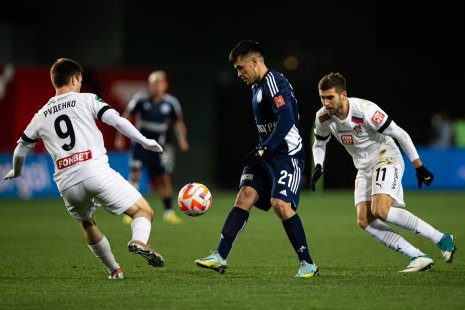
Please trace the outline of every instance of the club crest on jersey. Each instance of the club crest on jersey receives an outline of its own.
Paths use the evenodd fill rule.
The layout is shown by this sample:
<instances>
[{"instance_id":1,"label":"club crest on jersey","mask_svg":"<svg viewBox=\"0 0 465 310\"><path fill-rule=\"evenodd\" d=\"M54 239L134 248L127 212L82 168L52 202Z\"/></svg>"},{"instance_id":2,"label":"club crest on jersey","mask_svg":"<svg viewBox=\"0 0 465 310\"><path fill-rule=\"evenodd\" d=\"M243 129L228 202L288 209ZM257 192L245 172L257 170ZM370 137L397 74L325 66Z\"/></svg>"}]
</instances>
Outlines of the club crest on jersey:
<instances>
[{"instance_id":1,"label":"club crest on jersey","mask_svg":"<svg viewBox=\"0 0 465 310\"><path fill-rule=\"evenodd\" d=\"M275 103L276 107L276 108L280 108L281 106L285 105L285 101L283 97L281 96L283 95L280 95L273 98L273 99Z\"/></svg>"},{"instance_id":2,"label":"club crest on jersey","mask_svg":"<svg viewBox=\"0 0 465 310\"><path fill-rule=\"evenodd\" d=\"M346 145L352 145L354 144L354 140L352 135L341 135L341 142Z\"/></svg>"},{"instance_id":3,"label":"club crest on jersey","mask_svg":"<svg viewBox=\"0 0 465 310\"><path fill-rule=\"evenodd\" d=\"M354 133L358 135L362 133L362 129L360 125L358 125L353 128Z\"/></svg>"},{"instance_id":4,"label":"club crest on jersey","mask_svg":"<svg viewBox=\"0 0 465 310\"><path fill-rule=\"evenodd\" d=\"M260 103L262 99L262 91L260 88L257 93L257 97L255 98L257 98L257 102Z\"/></svg>"},{"instance_id":5,"label":"club crest on jersey","mask_svg":"<svg viewBox=\"0 0 465 310\"><path fill-rule=\"evenodd\" d=\"M96 95L95 98L96 100L100 102L105 103L104 100L100 98L100 97Z\"/></svg>"},{"instance_id":6,"label":"club crest on jersey","mask_svg":"<svg viewBox=\"0 0 465 310\"><path fill-rule=\"evenodd\" d=\"M331 118L332 117L328 114L324 114L320 116L319 115L319 119L320 123L322 123Z\"/></svg>"},{"instance_id":7,"label":"club crest on jersey","mask_svg":"<svg viewBox=\"0 0 465 310\"><path fill-rule=\"evenodd\" d=\"M375 124L380 125L382 122L385 116L382 112L378 111L376 111L372 117L371 119Z\"/></svg>"}]
</instances>

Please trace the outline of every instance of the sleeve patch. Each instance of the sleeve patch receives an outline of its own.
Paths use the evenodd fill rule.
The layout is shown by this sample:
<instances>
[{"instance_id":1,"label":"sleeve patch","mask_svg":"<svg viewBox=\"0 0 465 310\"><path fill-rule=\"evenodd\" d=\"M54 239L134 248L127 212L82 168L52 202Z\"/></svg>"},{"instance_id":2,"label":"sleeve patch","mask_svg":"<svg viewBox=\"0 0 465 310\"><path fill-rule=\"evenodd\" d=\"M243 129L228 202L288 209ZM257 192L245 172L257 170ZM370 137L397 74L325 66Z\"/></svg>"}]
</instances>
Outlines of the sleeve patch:
<instances>
[{"instance_id":1,"label":"sleeve patch","mask_svg":"<svg viewBox=\"0 0 465 310\"><path fill-rule=\"evenodd\" d=\"M375 124L380 125L384 119L385 117L385 116L382 112L378 111L376 111L372 117L371 119Z\"/></svg>"},{"instance_id":2,"label":"sleeve patch","mask_svg":"<svg viewBox=\"0 0 465 310\"><path fill-rule=\"evenodd\" d=\"M280 107L285 105L285 101L283 97L281 96L283 95L278 95L280 96L275 96L273 99L275 103L276 107L276 108L280 108Z\"/></svg>"}]
</instances>

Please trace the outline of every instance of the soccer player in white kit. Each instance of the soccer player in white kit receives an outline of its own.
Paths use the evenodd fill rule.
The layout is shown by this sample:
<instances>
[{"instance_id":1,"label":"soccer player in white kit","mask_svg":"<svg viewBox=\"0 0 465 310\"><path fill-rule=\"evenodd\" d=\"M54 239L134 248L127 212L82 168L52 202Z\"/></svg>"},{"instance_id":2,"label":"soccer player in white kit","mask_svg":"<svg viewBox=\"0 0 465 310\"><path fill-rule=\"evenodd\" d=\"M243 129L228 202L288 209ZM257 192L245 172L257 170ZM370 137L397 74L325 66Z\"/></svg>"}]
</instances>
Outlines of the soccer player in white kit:
<instances>
[{"instance_id":1,"label":"soccer player in white kit","mask_svg":"<svg viewBox=\"0 0 465 310\"><path fill-rule=\"evenodd\" d=\"M411 244L384 222L393 224L429 239L436 244L446 262L451 262L455 251L455 239L453 235L439 231L407 210L397 207L405 207L401 182L404 170L404 162L399 148L392 138L397 140L415 168L419 189L424 182L428 187L433 180L434 176L422 163L410 136L401 128L376 104L367 100L357 98L347 97L346 82L345 78L339 73L330 73L322 78L319 83L319 94L323 107L316 113L315 124L315 142L313 146L313 154L315 166L312 178L312 190L315 191L315 184L322 174L327 143L330 139L331 134L343 145L352 157L354 164L358 171L355 181L355 190L354 195L358 225L377 240L387 247L401 253L410 258L410 263L402 272L414 272L427 270L431 268L433 264L432 258Z\"/></svg>"},{"instance_id":2,"label":"soccer player in white kit","mask_svg":"<svg viewBox=\"0 0 465 310\"><path fill-rule=\"evenodd\" d=\"M128 250L144 257L154 267L164 266L164 258L147 244L150 235L153 210L141 194L120 175L109 166L102 135L96 124L96 118L114 127L129 138L139 143L146 149L155 152L163 152L162 148L155 140L146 138L126 119L119 116L118 112L93 93L80 93L83 69L79 63L62 57L56 61L51 68L51 78L56 94L36 113L19 140L13 156L13 167L3 179L15 178L21 175L21 170L27 154L35 145L38 140L42 139L46 149L54 161L55 171L53 176L68 211L72 217L79 221L89 248L110 272L109 279L124 279L123 272L113 256L109 242L97 226L94 211L101 206L110 213L119 215L123 213L133 218L131 225L132 238L128 245Z\"/></svg>"}]
</instances>

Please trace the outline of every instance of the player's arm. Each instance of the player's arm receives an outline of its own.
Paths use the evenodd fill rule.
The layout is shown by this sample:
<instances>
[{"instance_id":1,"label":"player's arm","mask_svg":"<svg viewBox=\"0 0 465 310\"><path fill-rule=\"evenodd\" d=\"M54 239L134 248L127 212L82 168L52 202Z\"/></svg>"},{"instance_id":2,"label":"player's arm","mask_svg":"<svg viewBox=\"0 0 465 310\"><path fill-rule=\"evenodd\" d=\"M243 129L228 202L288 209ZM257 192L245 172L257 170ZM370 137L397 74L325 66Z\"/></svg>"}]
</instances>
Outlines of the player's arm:
<instances>
[{"instance_id":1,"label":"player's arm","mask_svg":"<svg viewBox=\"0 0 465 310\"><path fill-rule=\"evenodd\" d=\"M14 151L13 158L13 169L12 169L4 176L4 180L12 179L20 176L22 171L22 168L26 158L28 152L34 148L36 142L27 142L22 139L19 140L17 146Z\"/></svg>"},{"instance_id":2,"label":"player's arm","mask_svg":"<svg viewBox=\"0 0 465 310\"><path fill-rule=\"evenodd\" d=\"M132 140L142 145L145 149L153 151L162 153L163 149L156 141L152 139L148 139L137 130L134 126L127 118L121 117L117 111L109 107L101 116L101 120L107 124L116 128L119 132L127 137Z\"/></svg>"},{"instance_id":3,"label":"player's arm","mask_svg":"<svg viewBox=\"0 0 465 310\"><path fill-rule=\"evenodd\" d=\"M273 151L287 135L294 125L294 119L291 106L290 105L286 108L282 108L278 109L277 114L278 120L270 136L264 143L261 147L265 147L268 150Z\"/></svg>"},{"instance_id":4,"label":"player's arm","mask_svg":"<svg viewBox=\"0 0 465 310\"><path fill-rule=\"evenodd\" d=\"M411 138L408 133L399 126L393 121L390 121L389 125L382 131L378 130L378 132L391 137L397 140L404 151L407 155L410 160L414 165L415 169L421 166L421 161Z\"/></svg>"},{"instance_id":5,"label":"player's arm","mask_svg":"<svg viewBox=\"0 0 465 310\"><path fill-rule=\"evenodd\" d=\"M187 138L187 129L184 121L182 118L178 118L176 122L175 123L175 133L178 143L179 146L182 151L188 151L189 147L189 144Z\"/></svg>"},{"instance_id":6,"label":"player's arm","mask_svg":"<svg viewBox=\"0 0 465 310\"><path fill-rule=\"evenodd\" d=\"M434 175L425 167L424 167L411 138L408 133L399 126L393 121L390 121L390 123L381 133L385 135L389 136L397 140L417 171L418 187L421 188L422 182L429 186L434 179Z\"/></svg>"},{"instance_id":7,"label":"player's arm","mask_svg":"<svg viewBox=\"0 0 465 310\"><path fill-rule=\"evenodd\" d=\"M326 150L326 146L330 139L330 133L325 131L317 120L315 120L316 124L314 131L315 136L315 140L312 147L312 152L314 164L314 171L312 175L311 183L311 187L312 191L315 191L315 185L323 173L323 166L325 158Z\"/></svg>"},{"instance_id":8,"label":"player's arm","mask_svg":"<svg viewBox=\"0 0 465 310\"><path fill-rule=\"evenodd\" d=\"M123 134L118 131L117 130L115 137L114 145L117 150L124 150L125 146L125 139ZM125 118L125 119L129 120L131 116L131 115L128 110L124 111L121 117Z\"/></svg>"}]
</instances>

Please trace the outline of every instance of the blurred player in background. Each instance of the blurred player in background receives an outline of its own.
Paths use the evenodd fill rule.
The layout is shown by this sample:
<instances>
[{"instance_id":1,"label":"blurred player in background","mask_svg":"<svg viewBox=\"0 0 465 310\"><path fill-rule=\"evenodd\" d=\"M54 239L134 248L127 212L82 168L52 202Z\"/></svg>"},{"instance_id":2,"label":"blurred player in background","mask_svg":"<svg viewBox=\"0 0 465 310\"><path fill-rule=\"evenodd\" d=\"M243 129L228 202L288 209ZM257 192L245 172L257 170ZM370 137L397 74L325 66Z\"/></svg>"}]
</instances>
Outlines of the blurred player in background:
<instances>
[{"instance_id":1,"label":"blurred player in background","mask_svg":"<svg viewBox=\"0 0 465 310\"><path fill-rule=\"evenodd\" d=\"M410 212L400 207L405 207L402 184L401 184L404 171L404 162L399 148L393 140L396 139L411 161L416 170L419 189L423 183L429 186L433 180L434 176L423 164L409 135L392 120L379 106L372 102L357 98L347 97L346 82L345 78L339 73L330 73L322 78L318 84L320 97L323 107L316 113L315 124L315 141L313 147L313 154L315 165L312 181L312 190L315 191L315 184L323 172L323 166L326 150L326 146L331 134L343 145L352 157L358 171L355 181L355 190L354 194L358 225L377 240L387 247L401 253L410 258L410 263L402 272L416 272L430 269L433 264L432 258L412 245L385 223L386 221L433 241L441 252L446 262L451 262L455 251L455 245L454 236L439 231Z\"/></svg>"},{"instance_id":2,"label":"blurred player in background","mask_svg":"<svg viewBox=\"0 0 465 310\"><path fill-rule=\"evenodd\" d=\"M51 78L56 94L36 113L19 140L13 156L13 168L3 179L19 178L27 154L35 145L41 138L55 165L54 179L70 215L79 221L89 248L109 271L109 279L123 279L124 275L111 250L110 243L97 226L94 212L101 206L110 213L119 215L123 213L132 218L132 239L128 245L129 251L142 255L154 268L165 265L162 256L150 248L148 244L153 216L153 210L141 194L118 173L109 166L102 135L95 122L98 119L111 126L149 151L159 153L164 150L155 140L146 138L127 120L96 95L91 93L80 93L83 69L79 63L62 57L56 61L51 68Z\"/></svg>"},{"instance_id":3,"label":"blurred player in background","mask_svg":"<svg viewBox=\"0 0 465 310\"><path fill-rule=\"evenodd\" d=\"M259 43L251 40L243 40L234 47L229 56L229 60L236 70L238 77L251 86L252 94L252 106L259 137L259 145L244 157L244 167L240 181L239 189L234 206L225 221L217 250L212 252L210 256L194 261L198 266L211 269L221 273L225 272L227 267L226 259L239 234L245 227L251 210L254 205L258 208L267 211L271 208L279 218L299 260L299 268L296 277L311 278L319 272L310 255L304 230L300 217L296 212L300 198L301 174L304 169L304 150L299 130L299 116L298 105L292 87L288 81L281 73L267 68L264 61L263 51Z\"/></svg>"},{"instance_id":4,"label":"blurred player in background","mask_svg":"<svg viewBox=\"0 0 465 310\"><path fill-rule=\"evenodd\" d=\"M135 115L136 119L136 127L147 137L157 140L163 148L165 148L170 127L174 130L180 150L184 152L188 151L189 147L187 139L187 130L184 122L181 108L178 100L166 92L169 86L165 71L158 70L151 73L148 78L149 94L143 93L138 93L132 98L122 116L128 119ZM173 191L172 180L172 173L174 168L175 156L173 146L169 144L167 155L147 151L138 144L132 143L131 148L130 173L129 180L134 187L139 188L139 183L143 168L147 167L149 178L151 183L158 193L163 202L164 208L164 213L163 217L164 221L174 224L179 224L183 221L175 212L172 206ZM125 147L125 139L121 134L117 133L115 141L115 148L122 151Z\"/></svg>"}]
</instances>

